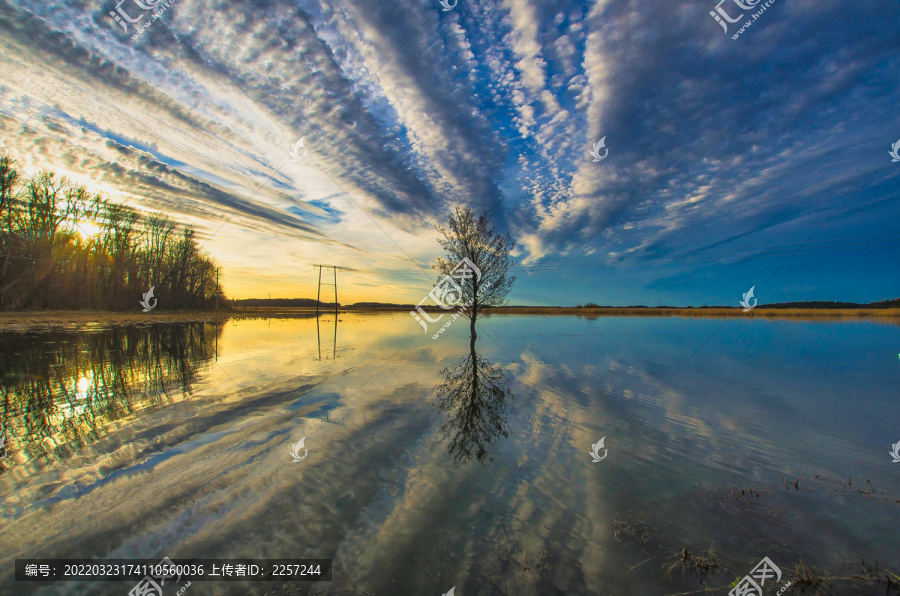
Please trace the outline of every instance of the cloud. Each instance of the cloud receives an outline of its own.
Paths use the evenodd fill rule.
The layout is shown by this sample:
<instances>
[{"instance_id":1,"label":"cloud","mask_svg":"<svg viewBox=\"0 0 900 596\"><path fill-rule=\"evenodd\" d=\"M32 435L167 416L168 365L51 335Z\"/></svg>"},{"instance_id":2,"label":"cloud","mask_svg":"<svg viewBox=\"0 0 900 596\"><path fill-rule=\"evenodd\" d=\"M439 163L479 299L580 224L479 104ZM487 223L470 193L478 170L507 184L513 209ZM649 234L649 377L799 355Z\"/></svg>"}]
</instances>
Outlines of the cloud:
<instances>
[{"instance_id":1,"label":"cloud","mask_svg":"<svg viewBox=\"0 0 900 596\"><path fill-rule=\"evenodd\" d=\"M456 204L489 210L518 239L524 265L550 257L613 256L695 249L795 224L799 234L827 221L834 208L875 176L875 182L890 182L895 173L880 173L898 94L897 44L887 31L868 25L882 18L866 7L823 6L815 12L777 2L736 41L724 35L706 6L649 2L542 3L529 0L462 2L451 12L411 0L383 3L259 0L237 4L220 0L176 2L135 41L108 16L112 1L56 5L24 0L0 5L6 41L0 66L2 126L15 155L28 172L50 166L121 201L167 211L211 235L229 220L223 234L278 247L283 253L365 260L359 269L409 268L433 260L437 249L432 227ZM866 190L848 213L863 223L885 199ZM605 135L610 157L598 164L590 159L590 146ZM309 151L304 162L291 161L289 147L302 136ZM227 249L234 266L250 267L234 250ZM310 243L306 252L290 242Z\"/></svg>"}]
</instances>

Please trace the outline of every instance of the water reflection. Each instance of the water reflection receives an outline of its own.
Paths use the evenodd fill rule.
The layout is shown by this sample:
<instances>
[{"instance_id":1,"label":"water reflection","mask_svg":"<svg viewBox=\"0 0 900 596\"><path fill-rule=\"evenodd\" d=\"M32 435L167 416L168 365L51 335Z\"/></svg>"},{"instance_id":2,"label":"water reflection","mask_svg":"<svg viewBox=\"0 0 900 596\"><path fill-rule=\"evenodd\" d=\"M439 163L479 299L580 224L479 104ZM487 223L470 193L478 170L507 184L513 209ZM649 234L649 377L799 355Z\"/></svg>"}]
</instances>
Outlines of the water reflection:
<instances>
[{"instance_id":1,"label":"water reflection","mask_svg":"<svg viewBox=\"0 0 900 596\"><path fill-rule=\"evenodd\" d=\"M316 318L317 346L318 348L318 361L322 361L322 337L319 320L319 316L317 313ZM336 348L337 330L338 316L335 312L334 319L333 337L332 346L332 354L331 358L333 361L336 357ZM326 359L328 359L327 350L326 351Z\"/></svg>"},{"instance_id":2,"label":"water reflection","mask_svg":"<svg viewBox=\"0 0 900 596\"><path fill-rule=\"evenodd\" d=\"M748 573L765 553L787 573L803 560L835 576L850 561L882 559L896 550L898 479L884 462L891 444L847 393L886 421L900 418L896 392L896 329L867 322L783 324L804 350L784 338L777 324L761 320L727 322L701 319L491 317L477 353L468 347L464 328L433 341L404 313L340 314L342 358L327 359L331 317L310 317L230 320L224 327L217 366L210 363L212 328L176 326L174 340L156 330L24 336L0 344L0 366L10 402L27 402L26 376L62 374L68 399L54 381L44 388L84 426L106 388L100 378L115 360L154 375L143 351L171 361L167 392L152 399L177 400L182 379L176 354L186 350L188 400L155 409L130 378L133 398L120 407L148 408L98 428L105 436L61 461L20 465L0 477L0 594L122 596L131 586L114 582L15 584L11 573L16 557L146 558L305 557L334 558L334 581L301 587L316 592L415 594L446 592L452 585L461 594L597 594L600 586L617 586L601 593L670 594L708 590L725 595L734 576ZM703 579L682 569L684 548L698 557L712 542L721 554L720 571ZM199 592L227 596L285 592L261 583L209 582ZM606 461L592 464L589 447L604 435L610 451ZM288 452L302 436L310 457L295 463ZM829 594L875 593L844 585L829 587ZM442 426L449 447L432 445ZM428 402L438 391L440 409ZM830 379L818 364L829 363Z\"/></svg>"},{"instance_id":3,"label":"water reflection","mask_svg":"<svg viewBox=\"0 0 900 596\"><path fill-rule=\"evenodd\" d=\"M181 325L160 325L143 328L118 328L93 332L52 332L37 334L0 333L0 408L8 453L0 465L0 473L31 461L43 467L106 435L110 424L139 411L151 410L189 395L199 367L214 356L220 328L214 324L197 323Z\"/></svg>"},{"instance_id":4,"label":"water reflection","mask_svg":"<svg viewBox=\"0 0 900 596\"><path fill-rule=\"evenodd\" d=\"M440 429L449 440L448 454L457 466L467 463L474 457L480 463L491 461L490 447L498 437L507 438L509 434L507 418L510 410L509 399L513 397L509 387L510 379L498 362L488 360L477 355L474 338L470 343L470 352L455 363L443 369L439 374L442 380L435 388L438 398L438 409L447 414L447 419Z\"/></svg>"}]
</instances>

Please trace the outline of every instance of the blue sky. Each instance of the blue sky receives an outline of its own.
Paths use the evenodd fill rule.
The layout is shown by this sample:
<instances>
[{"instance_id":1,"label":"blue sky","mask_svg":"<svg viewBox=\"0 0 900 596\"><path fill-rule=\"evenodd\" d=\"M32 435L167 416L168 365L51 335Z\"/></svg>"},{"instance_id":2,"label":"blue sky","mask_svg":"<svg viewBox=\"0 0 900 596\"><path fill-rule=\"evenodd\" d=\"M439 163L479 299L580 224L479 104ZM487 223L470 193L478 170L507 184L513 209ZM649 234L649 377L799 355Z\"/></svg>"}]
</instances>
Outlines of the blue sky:
<instances>
[{"instance_id":1,"label":"blue sky","mask_svg":"<svg viewBox=\"0 0 900 596\"><path fill-rule=\"evenodd\" d=\"M900 165L887 154L900 138L900 37L896 32L900 9L896 2L871 3L727 0L718 7L735 22L726 33L710 14L717 2L460 0L448 11L437 2L213 2L177 0L155 19L131 0L118 5L133 20L127 32L109 15L117 3L0 1L0 137L27 173L52 168L110 198L196 226L205 248L223 265L225 289L233 296L314 297L314 263L337 263L342 302L373 300L418 303L436 278L429 268L440 251L433 228L457 205L489 210L518 241L513 304L736 304L751 285L760 303L799 300L871 301L899 297ZM306 157L294 162L290 148L303 137ZM602 161L594 161L590 150L603 138ZM135 39L135 26L150 25Z\"/></svg>"}]
</instances>

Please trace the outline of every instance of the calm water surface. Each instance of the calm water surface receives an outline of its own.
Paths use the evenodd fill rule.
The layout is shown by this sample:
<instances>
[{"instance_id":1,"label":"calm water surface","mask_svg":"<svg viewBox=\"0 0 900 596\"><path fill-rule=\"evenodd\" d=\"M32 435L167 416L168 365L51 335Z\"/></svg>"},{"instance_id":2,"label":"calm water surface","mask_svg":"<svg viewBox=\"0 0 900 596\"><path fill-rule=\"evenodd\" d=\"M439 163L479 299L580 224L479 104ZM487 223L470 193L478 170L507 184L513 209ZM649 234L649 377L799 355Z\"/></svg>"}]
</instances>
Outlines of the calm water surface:
<instances>
[{"instance_id":1,"label":"calm water surface","mask_svg":"<svg viewBox=\"0 0 900 596\"><path fill-rule=\"evenodd\" d=\"M800 561L833 576L859 573L864 562L900 568L900 464L891 464L890 445L900 440L900 327L873 322L797 322L744 319L612 318L497 316L481 320L475 354L470 349L467 321L459 321L435 341L406 313L373 315L345 314L315 318L261 319L212 324L173 324L84 332L0 333L0 387L8 455L0 464L0 589L3 594L126 594L135 582L28 584L12 581L15 558L332 558L333 582L255 583L194 582L183 594L443 594L455 586L455 596L482 594L674 594L711 588L720 595L767 555L790 578ZM719 566L703 578L683 563L682 548L696 556L713 547ZM293 463L290 447L304 437L309 457ZM590 447L604 437L605 459L593 463ZM869 593L842 583L828 593Z\"/></svg>"}]
</instances>

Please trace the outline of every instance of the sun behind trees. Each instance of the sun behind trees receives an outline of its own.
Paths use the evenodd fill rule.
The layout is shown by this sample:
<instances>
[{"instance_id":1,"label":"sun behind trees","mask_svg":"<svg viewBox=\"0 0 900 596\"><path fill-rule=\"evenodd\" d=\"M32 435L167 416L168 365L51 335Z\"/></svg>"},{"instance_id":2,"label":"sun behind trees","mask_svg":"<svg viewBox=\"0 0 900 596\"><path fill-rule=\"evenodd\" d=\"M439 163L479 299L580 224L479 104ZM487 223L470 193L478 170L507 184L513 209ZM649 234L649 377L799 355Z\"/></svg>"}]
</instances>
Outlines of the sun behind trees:
<instances>
[{"instance_id":1,"label":"sun behind trees","mask_svg":"<svg viewBox=\"0 0 900 596\"><path fill-rule=\"evenodd\" d=\"M13 160L3 155L0 162L0 310L37 308L56 309L134 310L141 295L154 285L161 309L196 309L210 307L221 290L216 283L216 264L209 256L200 251L192 228L186 226L180 235L176 234L176 224L163 214L142 215L131 207L111 202L49 171L24 179Z\"/></svg>"}]
</instances>

